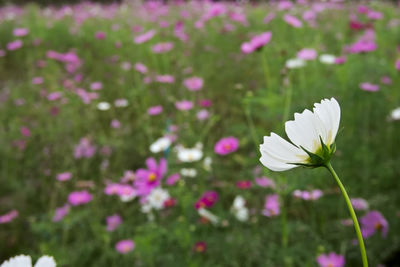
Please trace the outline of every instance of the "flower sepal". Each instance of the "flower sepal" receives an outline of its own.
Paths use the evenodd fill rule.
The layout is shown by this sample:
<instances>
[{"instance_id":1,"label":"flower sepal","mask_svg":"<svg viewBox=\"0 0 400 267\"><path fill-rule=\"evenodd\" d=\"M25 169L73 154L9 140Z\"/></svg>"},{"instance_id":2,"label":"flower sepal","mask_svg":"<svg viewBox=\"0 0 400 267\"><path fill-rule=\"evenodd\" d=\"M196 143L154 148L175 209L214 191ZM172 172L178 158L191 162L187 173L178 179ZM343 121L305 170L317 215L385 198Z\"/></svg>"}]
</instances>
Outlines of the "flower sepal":
<instances>
[{"instance_id":1,"label":"flower sepal","mask_svg":"<svg viewBox=\"0 0 400 267\"><path fill-rule=\"evenodd\" d=\"M336 149L336 144L335 142L328 146L323 142L321 136L320 139L321 146L315 153L311 152L304 148L304 147L300 146L300 148L308 154L309 158L306 163L291 163L295 165L307 167L314 168L325 166L330 160L333 154L335 153Z\"/></svg>"}]
</instances>

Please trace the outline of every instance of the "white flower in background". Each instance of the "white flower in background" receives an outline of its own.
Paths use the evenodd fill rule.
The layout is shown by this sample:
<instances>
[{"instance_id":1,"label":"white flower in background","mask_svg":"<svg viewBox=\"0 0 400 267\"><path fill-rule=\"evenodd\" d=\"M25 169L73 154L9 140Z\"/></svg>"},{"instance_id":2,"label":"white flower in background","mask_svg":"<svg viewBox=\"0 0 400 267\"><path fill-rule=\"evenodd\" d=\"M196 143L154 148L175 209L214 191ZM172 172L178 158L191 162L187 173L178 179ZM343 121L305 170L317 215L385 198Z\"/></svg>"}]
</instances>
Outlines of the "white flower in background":
<instances>
[{"instance_id":1,"label":"white flower in background","mask_svg":"<svg viewBox=\"0 0 400 267\"><path fill-rule=\"evenodd\" d=\"M164 208L164 202L168 200L170 197L168 191L161 188L156 188L154 189L153 189L147 198L147 201L151 208L158 210L160 210Z\"/></svg>"},{"instance_id":2,"label":"white flower in background","mask_svg":"<svg viewBox=\"0 0 400 267\"><path fill-rule=\"evenodd\" d=\"M290 69L300 68L305 66L306 65L306 61L302 60L304 59L295 58L294 59L290 59L286 61L285 66Z\"/></svg>"},{"instance_id":3,"label":"white flower in background","mask_svg":"<svg viewBox=\"0 0 400 267\"><path fill-rule=\"evenodd\" d=\"M191 148L186 148L182 146L178 146L176 147L177 155L178 159L183 162L192 162L200 160L203 156L202 147L203 147L201 143L197 143L195 147Z\"/></svg>"},{"instance_id":4,"label":"white flower in background","mask_svg":"<svg viewBox=\"0 0 400 267\"><path fill-rule=\"evenodd\" d=\"M144 203L141 207L142 214L143 213L150 213L152 209L152 208L148 202Z\"/></svg>"},{"instance_id":5,"label":"white flower in background","mask_svg":"<svg viewBox=\"0 0 400 267\"><path fill-rule=\"evenodd\" d=\"M170 147L171 143L172 143L170 139L166 137L162 137L158 139L150 146L150 151L153 153L158 153L164 151Z\"/></svg>"},{"instance_id":6,"label":"white flower in background","mask_svg":"<svg viewBox=\"0 0 400 267\"><path fill-rule=\"evenodd\" d=\"M19 255L11 258L0 265L0 267L32 267L32 261L30 256L23 255ZM56 267L56 263L53 257L47 256L41 256L43 257L39 258L34 267Z\"/></svg>"},{"instance_id":7,"label":"white flower in background","mask_svg":"<svg viewBox=\"0 0 400 267\"><path fill-rule=\"evenodd\" d=\"M315 103L313 111L306 109L300 114L295 112L295 120L285 122L285 131L293 145L273 132L270 136L264 136L264 143L260 145L261 156L260 160L263 165L273 171L285 171L296 167L300 165L316 167L321 166L328 162L335 150L335 138L339 127L340 119L340 106L334 98L321 100L321 103Z\"/></svg>"},{"instance_id":8,"label":"white flower in background","mask_svg":"<svg viewBox=\"0 0 400 267\"><path fill-rule=\"evenodd\" d=\"M203 168L207 171L211 171L212 160L211 157L205 157L203 163Z\"/></svg>"},{"instance_id":9,"label":"white flower in background","mask_svg":"<svg viewBox=\"0 0 400 267\"><path fill-rule=\"evenodd\" d=\"M137 196L135 191L133 191L128 194L122 194L119 196L121 201L124 202L129 202L131 201Z\"/></svg>"},{"instance_id":10,"label":"white flower in background","mask_svg":"<svg viewBox=\"0 0 400 267\"><path fill-rule=\"evenodd\" d=\"M246 204L245 199L241 196L240 195L235 197L231 210L235 217L240 221L247 221L249 216L249 212L246 206L244 205Z\"/></svg>"},{"instance_id":11,"label":"white flower in background","mask_svg":"<svg viewBox=\"0 0 400 267\"><path fill-rule=\"evenodd\" d=\"M196 176L197 174L197 170L193 168L182 168L180 171L181 175L188 177L191 177L192 178Z\"/></svg>"},{"instance_id":12,"label":"white flower in background","mask_svg":"<svg viewBox=\"0 0 400 267\"><path fill-rule=\"evenodd\" d=\"M400 107L397 108L391 111L391 115L390 116L392 120L400 120Z\"/></svg>"},{"instance_id":13,"label":"white flower in background","mask_svg":"<svg viewBox=\"0 0 400 267\"><path fill-rule=\"evenodd\" d=\"M107 102L100 102L97 104L97 108L100 110L105 111L110 109L111 105Z\"/></svg>"},{"instance_id":14,"label":"white flower in background","mask_svg":"<svg viewBox=\"0 0 400 267\"><path fill-rule=\"evenodd\" d=\"M201 209L198 209L198 212L200 216L205 218L210 221L210 222L214 224L218 224L219 220L219 218L215 215L209 211L203 208L199 208Z\"/></svg>"},{"instance_id":15,"label":"white flower in background","mask_svg":"<svg viewBox=\"0 0 400 267\"><path fill-rule=\"evenodd\" d=\"M321 63L326 64L334 64L336 60L336 57L333 55L327 54L324 54L320 55L319 59Z\"/></svg>"}]
</instances>

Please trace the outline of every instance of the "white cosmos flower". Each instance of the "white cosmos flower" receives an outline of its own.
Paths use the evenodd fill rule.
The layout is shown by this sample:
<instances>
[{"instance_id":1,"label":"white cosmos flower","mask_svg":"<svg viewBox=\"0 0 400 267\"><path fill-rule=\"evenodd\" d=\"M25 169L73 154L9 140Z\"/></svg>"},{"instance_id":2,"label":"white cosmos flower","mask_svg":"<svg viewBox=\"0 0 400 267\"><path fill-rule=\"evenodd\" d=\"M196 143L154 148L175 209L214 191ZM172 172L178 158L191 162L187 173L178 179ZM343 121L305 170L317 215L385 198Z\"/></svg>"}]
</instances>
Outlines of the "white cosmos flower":
<instances>
[{"instance_id":1,"label":"white cosmos flower","mask_svg":"<svg viewBox=\"0 0 400 267\"><path fill-rule=\"evenodd\" d=\"M0 267L32 267L32 263L31 258L32 257L24 255L20 255L11 258L0 265ZM39 258L34 267L56 267L56 263L53 257L47 256L41 256L43 257Z\"/></svg>"},{"instance_id":2,"label":"white cosmos flower","mask_svg":"<svg viewBox=\"0 0 400 267\"><path fill-rule=\"evenodd\" d=\"M247 221L249 216L249 213L248 209L245 205L245 199L241 196L239 195L235 197L231 210L235 217L240 221Z\"/></svg>"},{"instance_id":3,"label":"white cosmos flower","mask_svg":"<svg viewBox=\"0 0 400 267\"><path fill-rule=\"evenodd\" d=\"M192 162L197 161L201 159L203 155L202 149L197 147L191 148L187 148L181 147L177 149L177 156L180 161L185 162Z\"/></svg>"},{"instance_id":4,"label":"white cosmos flower","mask_svg":"<svg viewBox=\"0 0 400 267\"><path fill-rule=\"evenodd\" d=\"M150 146L150 151L153 153L158 153L164 151L170 147L171 143L172 143L170 139L166 137L162 137L158 139Z\"/></svg>"},{"instance_id":5,"label":"white cosmos flower","mask_svg":"<svg viewBox=\"0 0 400 267\"><path fill-rule=\"evenodd\" d=\"M334 64L336 60L336 57L333 55L327 54L324 54L320 55L319 59L321 63L326 64Z\"/></svg>"},{"instance_id":6,"label":"white cosmos flower","mask_svg":"<svg viewBox=\"0 0 400 267\"><path fill-rule=\"evenodd\" d=\"M205 157L203 161L203 168L207 171L211 171L212 160L211 157Z\"/></svg>"},{"instance_id":7,"label":"white cosmos flower","mask_svg":"<svg viewBox=\"0 0 400 267\"><path fill-rule=\"evenodd\" d=\"M100 110L105 111L110 109L111 105L107 102L100 102L97 104L97 108Z\"/></svg>"},{"instance_id":8,"label":"white cosmos flower","mask_svg":"<svg viewBox=\"0 0 400 267\"><path fill-rule=\"evenodd\" d=\"M303 59L295 58L294 59L290 59L286 61L285 66L290 69L300 68L305 66L306 64L306 63Z\"/></svg>"},{"instance_id":9,"label":"white cosmos flower","mask_svg":"<svg viewBox=\"0 0 400 267\"><path fill-rule=\"evenodd\" d=\"M301 113L294 113L295 120L285 122L285 130L287 135L292 143L290 143L274 133L269 136L264 136L264 143L260 145L261 156L260 160L262 164L271 170L276 171L283 171L291 169L301 165L317 166L329 159L334 150L334 143L336 135L338 131L340 120L340 106L334 98L321 100L321 103L315 103L313 111L306 109ZM320 160L317 164L307 152L311 153ZM321 142L321 140L325 146L325 150Z\"/></svg>"},{"instance_id":10,"label":"white cosmos flower","mask_svg":"<svg viewBox=\"0 0 400 267\"><path fill-rule=\"evenodd\" d=\"M397 108L391 111L391 115L390 116L392 120L400 120L400 107Z\"/></svg>"},{"instance_id":11,"label":"white cosmos flower","mask_svg":"<svg viewBox=\"0 0 400 267\"><path fill-rule=\"evenodd\" d=\"M160 210L164 208L164 202L168 200L170 197L168 191L161 188L156 188L151 191L147 198L147 201L151 208L153 208L157 210Z\"/></svg>"},{"instance_id":12,"label":"white cosmos flower","mask_svg":"<svg viewBox=\"0 0 400 267\"><path fill-rule=\"evenodd\" d=\"M197 175L197 170L193 168L182 168L180 171L180 173L184 176L193 178L194 177Z\"/></svg>"},{"instance_id":13,"label":"white cosmos flower","mask_svg":"<svg viewBox=\"0 0 400 267\"><path fill-rule=\"evenodd\" d=\"M209 211L203 208L200 208L198 211L199 215L209 220L211 223L216 224L219 222L219 218L215 215Z\"/></svg>"}]
</instances>

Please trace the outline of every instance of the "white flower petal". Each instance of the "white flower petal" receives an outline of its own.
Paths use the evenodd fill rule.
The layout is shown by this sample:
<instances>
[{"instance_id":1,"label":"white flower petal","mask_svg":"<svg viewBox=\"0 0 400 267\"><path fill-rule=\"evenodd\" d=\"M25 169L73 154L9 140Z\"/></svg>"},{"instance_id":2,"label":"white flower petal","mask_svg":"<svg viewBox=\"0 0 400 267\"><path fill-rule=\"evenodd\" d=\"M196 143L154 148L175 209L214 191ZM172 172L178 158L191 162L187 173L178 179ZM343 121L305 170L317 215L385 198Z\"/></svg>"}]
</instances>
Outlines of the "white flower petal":
<instances>
[{"instance_id":1,"label":"white flower petal","mask_svg":"<svg viewBox=\"0 0 400 267\"><path fill-rule=\"evenodd\" d=\"M0 267L30 267L32 266L31 257L29 256L24 255L20 255L11 258L8 260L2 263Z\"/></svg>"},{"instance_id":2,"label":"white flower petal","mask_svg":"<svg viewBox=\"0 0 400 267\"><path fill-rule=\"evenodd\" d=\"M56 267L56 263L53 257L47 256L45 255L38 259L38 260L34 266L35 267Z\"/></svg>"},{"instance_id":3,"label":"white flower petal","mask_svg":"<svg viewBox=\"0 0 400 267\"><path fill-rule=\"evenodd\" d=\"M322 103L316 103L313 111L320 119L324 125L326 130L326 138L322 140L324 141L326 145L331 145L334 141L336 137L340 122L340 118L341 114L340 107L337 101L333 98L329 99L325 99L320 102Z\"/></svg>"}]
</instances>

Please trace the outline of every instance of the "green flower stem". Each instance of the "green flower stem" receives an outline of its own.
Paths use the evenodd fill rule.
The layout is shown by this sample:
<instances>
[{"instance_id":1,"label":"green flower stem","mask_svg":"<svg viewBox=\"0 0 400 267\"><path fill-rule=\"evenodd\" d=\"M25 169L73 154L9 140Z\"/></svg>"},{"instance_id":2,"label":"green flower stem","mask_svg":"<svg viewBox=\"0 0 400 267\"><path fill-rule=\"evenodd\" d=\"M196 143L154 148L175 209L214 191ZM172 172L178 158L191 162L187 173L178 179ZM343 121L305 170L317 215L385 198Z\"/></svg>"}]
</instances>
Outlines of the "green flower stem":
<instances>
[{"instance_id":1,"label":"green flower stem","mask_svg":"<svg viewBox=\"0 0 400 267\"><path fill-rule=\"evenodd\" d=\"M354 226L357 236L361 254L363 265L363 267L368 267L368 263L367 258L366 251L359 224L355 213L349 197L347 193L345 188L341 182L338 176L329 161L325 166L330 172L335 179L345 199L349 211L353 221Z\"/></svg>"}]
</instances>

